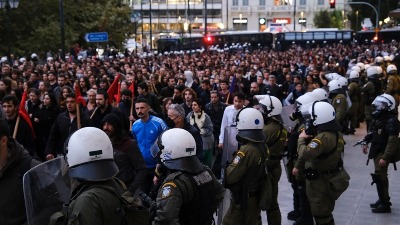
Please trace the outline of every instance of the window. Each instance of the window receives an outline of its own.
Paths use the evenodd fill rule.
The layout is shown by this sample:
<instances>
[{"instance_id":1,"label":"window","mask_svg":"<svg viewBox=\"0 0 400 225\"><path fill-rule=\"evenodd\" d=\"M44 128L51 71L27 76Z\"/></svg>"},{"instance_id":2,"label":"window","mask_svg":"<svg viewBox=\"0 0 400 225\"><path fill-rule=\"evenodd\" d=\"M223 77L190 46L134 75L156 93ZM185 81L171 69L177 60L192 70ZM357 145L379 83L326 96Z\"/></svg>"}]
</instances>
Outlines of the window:
<instances>
[{"instance_id":1,"label":"window","mask_svg":"<svg viewBox=\"0 0 400 225\"><path fill-rule=\"evenodd\" d=\"M306 3L307 5L306 0L300 0L300 5L306 5Z\"/></svg>"},{"instance_id":2,"label":"window","mask_svg":"<svg viewBox=\"0 0 400 225\"><path fill-rule=\"evenodd\" d=\"M248 6L249 5L249 1L247 0L243 0L243 6Z\"/></svg>"},{"instance_id":3,"label":"window","mask_svg":"<svg viewBox=\"0 0 400 225\"><path fill-rule=\"evenodd\" d=\"M325 1L326 0L318 0L318 5L324 5Z\"/></svg>"},{"instance_id":4,"label":"window","mask_svg":"<svg viewBox=\"0 0 400 225\"><path fill-rule=\"evenodd\" d=\"M259 0L259 5L261 6L265 6L265 0Z\"/></svg>"},{"instance_id":5,"label":"window","mask_svg":"<svg viewBox=\"0 0 400 225\"><path fill-rule=\"evenodd\" d=\"M238 0L233 0L232 5L233 6L238 6Z\"/></svg>"}]
</instances>

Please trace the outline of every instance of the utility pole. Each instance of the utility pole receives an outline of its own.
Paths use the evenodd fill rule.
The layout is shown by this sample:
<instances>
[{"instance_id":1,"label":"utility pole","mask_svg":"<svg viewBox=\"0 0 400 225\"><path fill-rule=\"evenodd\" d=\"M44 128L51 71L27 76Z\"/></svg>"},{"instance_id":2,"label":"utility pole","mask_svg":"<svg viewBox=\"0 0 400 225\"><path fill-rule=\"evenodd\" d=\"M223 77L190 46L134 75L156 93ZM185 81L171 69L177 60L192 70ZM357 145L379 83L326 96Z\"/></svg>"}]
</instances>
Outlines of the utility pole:
<instances>
[{"instance_id":1,"label":"utility pole","mask_svg":"<svg viewBox=\"0 0 400 225\"><path fill-rule=\"evenodd\" d=\"M293 0L294 2L293 18L293 22L294 26L293 27L293 31L296 31L296 4L297 0Z\"/></svg>"}]
</instances>

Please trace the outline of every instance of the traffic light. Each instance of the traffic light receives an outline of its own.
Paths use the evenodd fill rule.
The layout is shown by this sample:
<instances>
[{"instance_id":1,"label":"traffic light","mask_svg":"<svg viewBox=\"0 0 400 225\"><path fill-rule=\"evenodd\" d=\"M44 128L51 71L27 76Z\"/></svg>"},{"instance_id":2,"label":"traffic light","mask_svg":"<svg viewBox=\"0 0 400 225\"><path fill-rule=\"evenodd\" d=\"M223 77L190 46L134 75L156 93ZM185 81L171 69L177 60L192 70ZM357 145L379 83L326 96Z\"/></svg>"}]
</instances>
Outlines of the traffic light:
<instances>
[{"instance_id":1,"label":"traffic light","mask_svg":"<svg viewBox=\"0 0 400 225\"><path fill-rule=\"evenodd\" d=\"M208 36L204 37L204 40L205 44L209 45L213 44L214 40L212 39L215 39L211 36Z\"/></svg>"},{"instance_id":2,"label":"traffic light","mask_svg":"<svg viewBox=\"0 0 400 225\"><path fill-rule=\"evenodd\" d=\"M336 0L329 0L330 8L332 9L336 8L335 7Z\"/></svg>"}]
</instances>

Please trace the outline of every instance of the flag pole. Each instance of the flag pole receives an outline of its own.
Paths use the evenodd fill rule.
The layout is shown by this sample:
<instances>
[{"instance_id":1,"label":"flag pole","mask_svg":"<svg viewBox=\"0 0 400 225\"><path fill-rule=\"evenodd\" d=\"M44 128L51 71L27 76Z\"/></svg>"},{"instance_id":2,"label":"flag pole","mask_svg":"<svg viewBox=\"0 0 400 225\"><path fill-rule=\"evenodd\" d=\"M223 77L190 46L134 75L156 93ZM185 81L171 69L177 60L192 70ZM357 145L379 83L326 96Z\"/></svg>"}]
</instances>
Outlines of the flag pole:
<instances>
[{"instance_id":1,"label":"flag pole","mask_svg":"<svg viewBox=\"0 0 400 225\"><path fill-rule=\"evenodd\" d=\"M130 117L134 116L133 115L133 109L134 99L135 98L131 97L131 102L130 113ZM132 129L133 121L130 120L130 126L129 131Z\"/></svg>"},{"instance_id":2,"label":"flag pole","mask_svg":"<svg viewBox=\"0 0 400 225\"><path fill-rule=\"evenodd\" d=\"M80 104L77 98L79 97L77 95L76 97L76 107L77 123L77 129L79 130L81 127L80 109L79 103ZM79 81L77 79L75 82L75 85L78 85L77 88L79 88ZM76 92L75 94L77 94Z\"/></svg>"},{"instance_id":3,"label":"flag pole","mask_svg":"<svg viewBox=\"0 0 400 225\"><path fill-rule=\"evenodd\" d=\"M20 116L18 115L14 129L13 136L12 136L15 140L17 133L18 129L20 120Z\"/></svg>"}]
</instances>

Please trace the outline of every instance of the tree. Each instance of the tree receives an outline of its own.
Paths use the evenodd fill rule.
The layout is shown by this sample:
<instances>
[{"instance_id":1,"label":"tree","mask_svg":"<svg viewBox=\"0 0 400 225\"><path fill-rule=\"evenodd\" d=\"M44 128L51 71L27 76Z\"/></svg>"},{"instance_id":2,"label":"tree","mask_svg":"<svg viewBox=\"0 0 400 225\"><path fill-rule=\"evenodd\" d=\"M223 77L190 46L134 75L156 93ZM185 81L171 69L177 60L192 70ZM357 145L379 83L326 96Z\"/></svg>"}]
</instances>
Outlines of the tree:
<instances>
[{"instance_id":1,"label":"tree","mask_svg":"<svg viewBox=\"0 0 400 225\"><path fill-rule=\"evenodd\" d=\"M326 10L323 10L315 14L314 19L314 23L315 27L320 28L328 28L333 27L333 22L331 18L331 14L330 12Z\"/></svg>"},{"instance_id":2,"label":"tree","mask_svg":"<svg viewBox=\"0 0 400 225\"><path fill-rule=\"evenodd\" d=\"M6 55L8 44L12 47L11 51L17 54L26 56L33 52L44 54L48 50L55 52L61 47L60 18L59 13L59 1L51 0L21 0L18 9L10 9L10 23L7 23L7 13L0 14L0 32L8 35L0 35L0 43L8 43L0 45L0 55ZM109 34L109 44L114 46L120 48L127 35L132 28L129 17L130 13L129 7L121 4L121 0L63 0L64 5L65 37L67 48L73 44L77 43L84 46L94 45L91 43L86 43L83 38L86 33L105 31Z\"/></svg>"}]
</instances>

